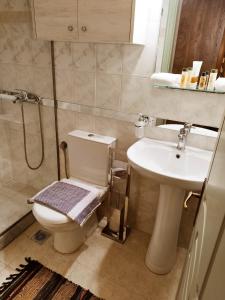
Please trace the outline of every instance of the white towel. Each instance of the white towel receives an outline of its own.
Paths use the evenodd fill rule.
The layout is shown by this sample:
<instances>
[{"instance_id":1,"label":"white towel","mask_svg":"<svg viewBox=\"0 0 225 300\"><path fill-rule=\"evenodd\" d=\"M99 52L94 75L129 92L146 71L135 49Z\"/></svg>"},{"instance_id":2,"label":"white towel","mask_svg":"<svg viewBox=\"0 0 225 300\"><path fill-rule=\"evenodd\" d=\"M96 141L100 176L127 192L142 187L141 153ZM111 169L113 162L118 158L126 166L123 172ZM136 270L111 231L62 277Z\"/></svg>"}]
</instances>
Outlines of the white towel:
<instances>
[{"instance_id":1,"label":"white towel","mask_svg":"<svg viewBox=\"0 0 225 300\"><path fill-rule=\"evenodd\" d=\"M92 214L101 204L100 197L101 193L99 189L84 183L78 181L74 182L73 180L68 179L64 179L59 182L54 182L42 190L30 199L29 203L38 202L36 203L42 204L63 214L66 215L76 222L81 226L87 221ZM104 194L104 191L101 192Z\"/></svg>"},{"instance_id":2,"label":"white towel","mask_svg":"<svg viewBox=\"0 0 225 300\"><path fill-rule=\"evenodd\" d=\"M152 84L155 85L164 86L179 87L180 82L181 78L181 74L163 73L154 73L151 77Z\"/></svg>"},{"instance_id":3,"label":"white towel","mask_svg":"<svg viewBox=\"0 0 225 300\"><path fill-rule=\"evenodd\" d=\"M215 90L219 92L225 92L225 78L221 78L221 77L217 79L215 83Z\"/></svg>"}]
</instances>

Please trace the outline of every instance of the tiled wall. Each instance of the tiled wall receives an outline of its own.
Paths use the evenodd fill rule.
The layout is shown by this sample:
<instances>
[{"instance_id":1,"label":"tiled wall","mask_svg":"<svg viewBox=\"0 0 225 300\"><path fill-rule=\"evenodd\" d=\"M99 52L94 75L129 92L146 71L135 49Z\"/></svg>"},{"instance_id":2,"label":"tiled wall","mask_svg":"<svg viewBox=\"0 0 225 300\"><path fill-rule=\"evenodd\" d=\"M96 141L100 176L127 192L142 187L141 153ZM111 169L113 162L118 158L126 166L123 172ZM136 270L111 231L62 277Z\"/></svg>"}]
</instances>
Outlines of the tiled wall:
<instances>
[{"instance_id":1,"label":"tiled wall","mask_svg":"<svg viewBox=\"0 0 225 300\"><path fill-rule=\"evenodd\" d=\"M117 159L126 160L126 149L135 141L133 121L139 111L154 116L209 125L218 126L224 107L224 101L220 96L180 91L175 91L156 89L151 89L150 76L154 71L156 61L158 34L161 10L159 1L152 1L152 10L150 14L149 33L149 40L146 46L131 45L55 42L56 81L57 95L59 107L58 113L59 121L59 137L60 141L67 139L67 133L75 128L117 137ZM50 64L50 43L32 40L32 29L29 8L26 0L0 0L0 11L8 12L0 26L0 86L6 89L23 88L31 90L48 99L52 99L52 82ZM130 221L134 227L151 234L156 213L159 190L159 184L144 178L133 172L132 177L132 189L130 203ZM52 178L55 160L53 139L54 139L53 117L52 108L43 106L44 116L44 129L48 155L47 160L51 167L44 167L40 171L32 173L32 178L27 172L28 180L34 181L35 176L44 182L43 178ZM187 245L194 209L191 209L188 213L184 213L181 238L181 245ZM150 128L146 133L150 136L163 138L167 136L176 139L171 132L167 134L167 130L159 131ZM192 138L193 143L199 143L205 147L213 147L214 140L202 139ZM18 141L17 148L20 148L20 154L16 153L16 162L21 163L22 151L21 138L14 130L14 135ZM65 176L62 153L60 152L62 176ZM15 107L11 105L7 111L14 111ZM28 119L33 117L27 114ZM37 152L36 146L33 152Z\"/></svg>"},{"instance_id":2,"label":"tiled wall","mask_svg":"<svg viewBox=\"0 0 225 300\"><path fill-rule=\"evenodd\" d=\"M50 42L37 41L32 38L31 16L28 2L24 0L0 0L0 89L10 90L23 89L31 91L47 98L52 98L52 78L51 67ZM55 179L56 179L57 173L53 107L42 106L42 113L44 129L45 159L43 166L37 171L30 170L26 165L24 155L22 125L20 105L2 99L0 105L0 125L1 143L0 158L1 170L0 179L2 183L11 181L15 184L20 184L39 189ZM32 165L36 165L40 160L41 153L40 134L37 105L27 104L24 106L27 134L28 156L29 160Z\"/></svg>"},{"instance_id":3,"label":"tiled wall","mask_svg":"<svg viewBox=\"0 0 225 300\"><path fill-rule=\"evenodd\" d=\"M7 129L5 122L1 122L0 120L0 134L1 138L0 157L0 188L2 183L7 177L8 180L12 180L12 168L9 152L10 154L10 149L9 145L7 141L8 141L7 133L6 129ZM2 106L0 102L0 115L2 112Z\"/></svg>"}]
</instances>

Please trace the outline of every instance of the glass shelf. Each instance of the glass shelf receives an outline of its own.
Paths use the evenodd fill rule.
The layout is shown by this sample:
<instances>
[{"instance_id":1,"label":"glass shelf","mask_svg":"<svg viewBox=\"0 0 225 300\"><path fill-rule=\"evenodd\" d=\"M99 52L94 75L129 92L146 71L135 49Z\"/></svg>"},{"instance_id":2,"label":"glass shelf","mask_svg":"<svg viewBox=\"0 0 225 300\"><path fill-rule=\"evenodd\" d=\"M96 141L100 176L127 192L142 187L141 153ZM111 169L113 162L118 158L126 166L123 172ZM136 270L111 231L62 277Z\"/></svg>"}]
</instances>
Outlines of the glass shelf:
<instances>
[{"instance_id":1,"label":"glass shelf","mask_svg":"<svg viewBox=\"0 0 225 300\"><path fill-rule=\"evenodd\" d=\"M204 90L194 89L188 88L184 88L169 86L159 85L153 84L153 87L158 88L164 88L169 89L182 90L194 92L201 92L205 93L218 94L225 94L225 90L224 92L220 91L212 91Z\"/></svg>"}]
</instances>

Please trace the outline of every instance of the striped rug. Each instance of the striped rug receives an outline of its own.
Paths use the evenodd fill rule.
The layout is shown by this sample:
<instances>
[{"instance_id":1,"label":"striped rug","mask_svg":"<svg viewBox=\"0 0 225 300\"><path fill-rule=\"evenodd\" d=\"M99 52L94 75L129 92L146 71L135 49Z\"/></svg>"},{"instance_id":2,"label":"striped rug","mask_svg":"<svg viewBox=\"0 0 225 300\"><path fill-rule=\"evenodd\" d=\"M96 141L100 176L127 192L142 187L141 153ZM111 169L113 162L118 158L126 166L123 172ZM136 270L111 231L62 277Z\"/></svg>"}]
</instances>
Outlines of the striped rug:
<instances>
[{"instance_id":1,"label":"striped rug","mask_svg":"<svg viewBox=\"0 0 225 300\"><path fill-rule=\"evenodd\" d=\"M17 273L9 276L0 288L0 299L3 300L47 300L91 300L100 300L100 298L96 297L88 290L86 290L79 286L69 281L62 276L52 271L45 267L37 261L33 260L29 258L26 258L27 265L20 265L20 267L16 269Z\"/></svg>"}]
</instances>

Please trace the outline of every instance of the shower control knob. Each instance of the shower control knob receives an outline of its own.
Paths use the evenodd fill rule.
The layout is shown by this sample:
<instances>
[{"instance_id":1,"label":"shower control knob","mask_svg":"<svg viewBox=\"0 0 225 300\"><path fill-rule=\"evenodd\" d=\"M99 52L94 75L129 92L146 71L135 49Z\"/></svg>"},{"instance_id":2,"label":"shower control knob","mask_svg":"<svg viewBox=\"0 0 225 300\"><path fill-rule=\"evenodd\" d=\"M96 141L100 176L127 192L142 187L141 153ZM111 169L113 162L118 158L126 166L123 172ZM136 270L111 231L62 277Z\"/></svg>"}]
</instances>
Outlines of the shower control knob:
<instances>
[{"instance_id":1,"label":"shower control knob","mask_svg":"<svg viewBox=\"0 0 225 300\"><path fill-rule=\"evenodd\" d=\"M87 31L87 27L86 26L82 26L81 29L84 33L85 32Z\"/></svg>"},{"instance_id":2,"label":"shower control knob","mask_svg":"<svg viewBox=\"0 0 225 300\"><path fill-rule=\"evenodd\" d=\"M69 32L70 30L72 32L74 28L72 27L74 26L70 25L67 27Z\"/></svg>"}]
</instances>

